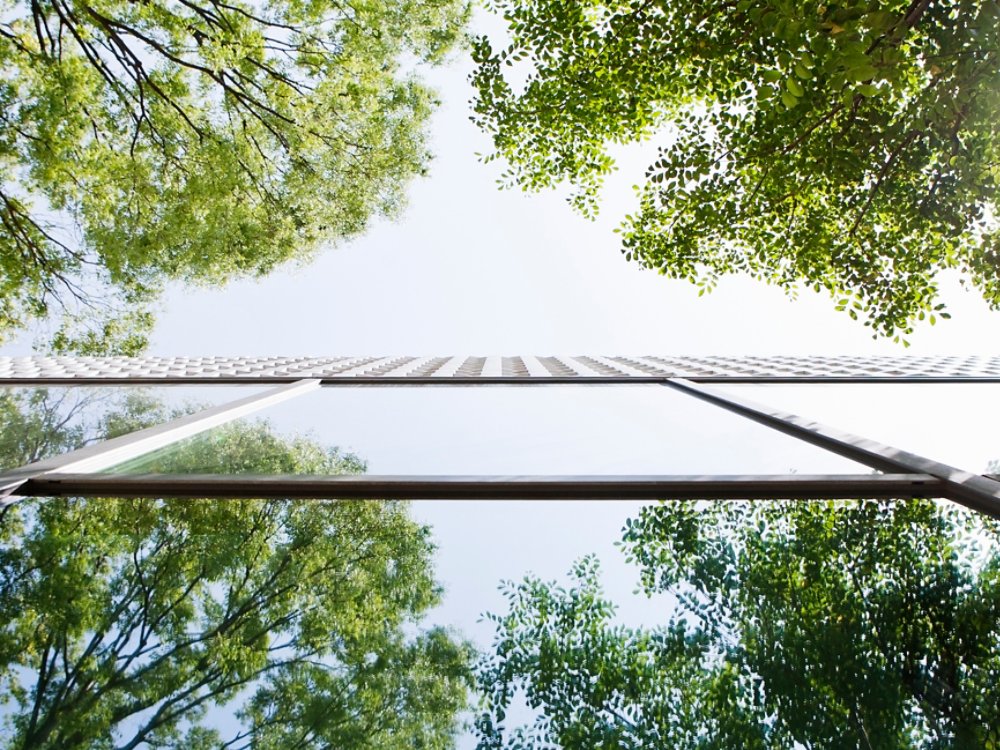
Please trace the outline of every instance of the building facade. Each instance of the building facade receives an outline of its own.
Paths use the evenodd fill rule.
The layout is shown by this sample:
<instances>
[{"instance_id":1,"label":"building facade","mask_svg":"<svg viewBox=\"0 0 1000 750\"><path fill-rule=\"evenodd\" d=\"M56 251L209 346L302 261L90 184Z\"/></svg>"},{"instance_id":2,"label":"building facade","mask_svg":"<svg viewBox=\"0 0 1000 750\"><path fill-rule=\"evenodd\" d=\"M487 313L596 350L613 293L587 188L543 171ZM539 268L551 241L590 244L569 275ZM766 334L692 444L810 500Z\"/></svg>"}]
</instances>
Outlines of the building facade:
<instances>
[{"instance_id":1,"label":"building facade","mask_svg":"<svg viewBox=\"0 0 1000 750\"><path fill-rule=\"evenodd\" d=\"M1000 480L993 471L881 441L837 421L862 395L881 409L882 396L908 389L900 406L915 425L939 432L950 429L926 415L930 387L947 410L949 388L980 388L984 396L1000 379L1000 357L750 357L592 356L83 358L53 357L0 358L0 385L27 406L42 392L77 403L82 393L95 394L89 403L98 403L105 394L213 386L211 404L120 434L90 435L79 448L43 451L22 465L0 466L0 488L7 501L26 496L94 496L460 499L881 498L940 497L1000 518ZM546 470L545 460L531 461L532 471L506 470L500 473L453 470L442 472L314 474L167 473L150 469L144 457L160 455L236 420L281 413L295 404L307 414L299 423L307 429L336 418L324 410L335 391L342 405L364 400L377 410L398 408L399 400L380 403L373 392L404 391L413 402L444 389L462 389L464 401L388 425L409 431L412 446L423 448L422 437L448 431L439 423L477 401L509 403L514 412L532 388L550 389L531 397L514 436L487 449L496 457L518 442L531 441L532 422L555 388L570 409L548 420L558 441L561 417L569 434L588 408L588 392L599 387L603 395L637 388L652 410L643 420L676 442L661 473L653 457L639 470L614 473L612 464L566 473ZM791 455L803 445L849 462L835 471L746 471L744 454ZM794 412L783 404L789 389L811 389L815 402L826 402L834 421ZM455 439L461 443L494 434L500 421L495 406L479 422L466 420ZM626 424L593 431L613 447L630 432ZM690 457L718 451L711 472ZM785 442L770 450L761 442L777 432ZM5 430L15 433L27 422L9 417ZM614 415L614 405L605 399L598 411ZM885 414L884 421L900 420L898 412ZM721 420L714 436L705 426ZM759 431L740 439L744 428Z\"/></svg>"}]
</instances>

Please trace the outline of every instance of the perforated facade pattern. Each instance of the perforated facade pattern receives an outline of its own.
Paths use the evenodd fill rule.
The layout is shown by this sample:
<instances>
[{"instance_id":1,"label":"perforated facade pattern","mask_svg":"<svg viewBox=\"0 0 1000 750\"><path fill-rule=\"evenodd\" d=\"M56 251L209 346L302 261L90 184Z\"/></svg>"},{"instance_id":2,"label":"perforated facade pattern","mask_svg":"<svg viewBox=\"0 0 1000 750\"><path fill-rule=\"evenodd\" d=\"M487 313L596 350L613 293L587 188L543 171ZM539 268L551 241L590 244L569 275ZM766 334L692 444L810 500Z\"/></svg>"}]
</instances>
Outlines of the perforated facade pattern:
<instances>
[{"instance_id":1,"label":"perforated facade pattern","mask_svg":"<svg viewBox=\"0 0 1000 750\"><path fill-rule=\"evenodd\" d=\"M169 497L271 497L294 498L504 499L837 498L943 497L1000 519L1000 481L994 476L967 471L746 399L743 395L711 386L711 382L866 382L1000 382L1000 357L740 357L552 355L548 356L380 357L188 357L92 358L46 357L0 358L0 386L120 386L164 384L250 384L268 387L246 390L229 401L152 426L0 472L0 507L26 496ZM795 473L775 475L730 474L593 476L451 475L447 476L347 475L317 476L282 475L116 474L105 470L207 431L214 427L327 386L392 386L543 385L564 384L656 384L845 457L880 473L809 475Z\"/></svg>"},{"instance_id":2,"label":"perforated facade pattern","mask_svg":"<svg viewBox=\"0 0 1000 750\"><path fill-rule=\"evenodd\" d=\"M117 380L220 380L275 381L317 377L328 381L407 380L429 380L446 379L496 381L634 379L686 378L695 380L792 379L993 379L1000 380L1000 356L876 356L759 356L577 356L531 356L263 357L0 357L0 381Z\"/></svg>"}]
</instances>

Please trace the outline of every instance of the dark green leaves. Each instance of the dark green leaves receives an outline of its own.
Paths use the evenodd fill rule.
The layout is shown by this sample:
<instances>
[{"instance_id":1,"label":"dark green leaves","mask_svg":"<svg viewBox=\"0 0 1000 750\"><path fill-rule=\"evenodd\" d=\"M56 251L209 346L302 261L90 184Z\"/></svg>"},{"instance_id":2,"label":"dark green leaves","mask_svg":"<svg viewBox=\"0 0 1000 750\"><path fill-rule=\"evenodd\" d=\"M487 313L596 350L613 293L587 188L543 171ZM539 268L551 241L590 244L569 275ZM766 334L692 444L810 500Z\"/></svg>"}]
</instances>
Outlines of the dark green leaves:
<instances>
[{"instance_id":1,"label":"dark green leaves","mask_svg":"<svg viewBox=\"0 0 1000 750\"><path fill-rule=\"evenodd\" d=\"M482 748L577 747L628 748L962 748L995 747L1000 740L1000 537L994 524L956 507L927 501L891 502L880 501L674 502L647 508L624 528L624 550L640 569L644 588L651 595L666 595L662 627L629 629L614 624L614 605L601 594L596 562L586 559L576 567L568 590L530 578L506 589L509 612L492 618L498 627L492 655L479 666L485 709L477 724ZM503 716L520 694L535 711L533 723L519 728L508 727Z\"/></svg>"},{"instance_id":2,"label":"dark green leaves","mask_svg":"<svg viewBox=\"0 0 1000 750\"><path fill-rule=\"evenodd\" d=\"M540 191L566 180L579 190L571 202L588 214L596 211L601 180L612 168L608 145L642 140L668 128L672 145L647 173L638 208L621 227L625 256L660 273L709 285L724 274L744 273L791 291L808 286L859 302L848 310L879 335L907 334L920 314L934 308L939 271L955 268L979 288L989 305L1000 306L1000 270L989 260L997 231L1000 142L995 125L1000 119L1000 6L995 2L786 3L775 0L743 3L563 3L552 0L505 0L496 4L510 24L511 44L498 52L481 40L477 49L475 121L492 136L496 150L511 164L502 183ZM501 60L521 59L529 77L519 94L508 86Z\"/></svg>"}]
</instances>

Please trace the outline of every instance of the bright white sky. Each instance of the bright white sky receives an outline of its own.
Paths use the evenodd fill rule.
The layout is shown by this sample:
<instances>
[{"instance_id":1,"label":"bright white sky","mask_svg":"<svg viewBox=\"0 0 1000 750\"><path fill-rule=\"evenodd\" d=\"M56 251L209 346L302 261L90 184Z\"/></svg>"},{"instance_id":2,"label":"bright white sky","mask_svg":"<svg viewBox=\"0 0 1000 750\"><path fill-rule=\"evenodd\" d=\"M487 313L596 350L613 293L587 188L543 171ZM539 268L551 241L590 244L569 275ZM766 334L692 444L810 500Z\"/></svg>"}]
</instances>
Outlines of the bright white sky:
<instances>
[{"instance_id":1,"label":"bright white sky","mask_svg":"<svg viewBox=\"0 0 1000 750\"><path fill-rule=\"evenodd\" d=\"M431 176L412 185L409 207L396 223L378 222L365 237L327 253L306 268L284 270L263 280L237 283L222 289L177 289L167 295L153 339L152 353L197 355L456 354L482 355L603 353L731 354L902 353L900 346L871 340L868 330L833 309L831 299L808 292L792 303L781 291L741 278L730 279L709 297L698 298L694 286L664 278L624 261L613 229L634 206L632 186L640 182L647 163L642 146L624 152L620 170L605 186L601 219L594 223L574 213L560 195L499 192L494 184L503 167L478 163L475 153L489 153L490 143L469 120L469 61L459 55L452 65L426 75L444 103L433 119ZM948 282L946 299L955 318L925 327L911 337L911 353L983 353L1000 337L1000 314L990 314L978 296ZM503 28L492 21L488 30L493 37Z\"/></svg>"},{"instance_id":2,"label":"bright white sky","mask_svg":"<svg viewBox=\"0 0 1000 750\"><path fill-rule=\"evenodd\" d=\"M494 185L501 167L479 163L474 154L489 151L489 143L468 120L468 65L462 60L429 76L444 102L434 119L430 177L413 185L409 207L397 223L379 222L366 237L328 253L306 268L281 272L261 281L238 283L221 290L177 290L168 296L153 339L152 353L166 355L350 355L679 354L902 354L902 346L872 340L866 328L833 310L830 299L807 292L792 302L780 291L738 277L725 281L715 293L699 299L692 285L670 281L625 262L612 229L633 206L632 185L640 181L646 162L635 148L605 189L602 216L593 223L574 213L560 195L499 192ZM573 560L592 551L602 559L609 594L624 605L620 613L625 622L652 624L665 620L668 604L632 596L638 578L614 546L625 518L639 507L633 503L417 503L417 516L433 525L439 545L438 570L446 589L446 602L434 617L457 626L485 647L493 630L478 618L483 611L503 609L496 587L500 578L518 580L530 569L545 578L562 577ZM1000 336L1000 314L990 313L979 298L951 283L945 283L952 320L924 327L911 337L910 353L993 353ZM381 452L390 470L405 471L405 447L391 437ZM430 444L437 445L455 420L420 420ZM372 435L349 440L380 471ZM377 421L391 431L393 418L384 413ZM400 409L397 397L383 409ZM587 438L570 440L578 449Z\"/></svg>"},{"instance_id":3,"label":"bright white sky","mask_svg":"<svg viewBox=\"0 0 1000 750\"><path fill-rule=\"evenodd\" d=\"M498 192L494 185L501 167L478 163L475 153L489 151L489 143L468 120L468 62L463 59L428 76L444 102L434 118L430 177L412 185L409 208L396 223L378 222L364 238L324 254L306 268L282 270L263 280L234 283L223 289L171 289L164 300L149 352L156 355L300 355L727 354L903 354L901 346L872 340L866 328L833 310L830 299L807 292L793 302L780 291L740 278L726 280L715 293L699 299L692 285L670 281L625 262L612 229L634 204L631 186L641 180L645 162L639 148L627 153L620 172L605 187L602 217L593 223L574 213L559 195ZM636 504L498 503L419 503L416 515L433 524L440 547L439 574L447 589L446 603L434 618L457 626L485 647L491 631L477 615L503 605L495 590L500 578L519 579L529 569L547 578L561 576L582 553L599 553L612 597L627 602L637 579L614 547L623 521ZM954 319L918 329L907 353L993 354L1000 336L1000 313L990 313L980 299L947 279L945 297ZM632 599L621 613L628 622L663 621L665 604ZM405 465L407 445L390 439L381 458L390 466ZM431 444L455 424L426 415L422 423ZM336 410L317 411L324 425L338 423ZM392 412L381 412L377 422L392 431ZM24 341L5 352L26 353ZM362 457L366 438L355 439ZM585 446L587 438L576 437L576 447Z\"/></svg>"}]
</instances>

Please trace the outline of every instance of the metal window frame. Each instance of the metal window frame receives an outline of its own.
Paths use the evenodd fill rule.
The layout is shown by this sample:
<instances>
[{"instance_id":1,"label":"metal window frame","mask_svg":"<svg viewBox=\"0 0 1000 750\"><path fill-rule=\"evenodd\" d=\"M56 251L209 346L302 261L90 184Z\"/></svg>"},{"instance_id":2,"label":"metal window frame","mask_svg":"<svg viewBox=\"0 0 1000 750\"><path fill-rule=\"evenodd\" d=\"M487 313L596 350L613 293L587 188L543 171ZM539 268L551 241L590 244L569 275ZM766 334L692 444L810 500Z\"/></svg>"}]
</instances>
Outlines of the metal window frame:
<instances>
[{"instance_id":1,"label":"metal window frame","mask_svg":"<svg viewBox=\"0 0 1000 750\"><path fill-rule=\"evenodd\" d=\"M931 475L910 473L871 475L652 475L598 476L566 475L520 476L471 475L467 476L347 475L316 476L284 475L130 475L45 473L31 478L18 490L21 495L45 496L337 499L461 500L569 500L746 499L841 499L850 498L893 499L946 496L948 485Z\"/></svg>"},{"instance_id":2,"label":"metal window frame","mask_svg":"<svg viewBox=\"0 0 1000 750\"><path fill-rule=\"evenodd\" d=\"M0 474L0 504L7 498L30 494L30 490L22 490L30 480L42 477L53 477L76 473L82 476L108 468L159 449L267 407L317 389L321 381L313 379L303 379L296 382L272 388L157 425L38 461Z\"/></svg>"},{"instance_id":3,"label":"metal window frame","mask_svg":"<svg viewBox=\"0 0 1000 750\"><path fill-rule=\"evenodd\" d=\"M0 386L119 386L198 384L274 385L267 391L0 474L0 504L24 496L189 497L219 498L260 497L351 499L694 499L945 498L1000 519L1000 481L934 461L709 387L704 383L997 383L1000 379L991 373L962 375L862 374L829 375L709 374L684 378L643 374L642 363L620 358L576 358L578 375L514 376L497 374L500 358L485 358L478 375L464 376L453 366L449 375L420 377L371 374L373 366L397 373L399 358L368 358L355 365L349 358L340 358L338 367L352 375L301 377L294 374L252 373L201 375L194 373L136 376L107 373L66 376L8 374L0 377ZM274 404L323 387L351 386L392 387L615 385L650 385L661 385L886 473L878 475L518 476L376 476L116 475L94 473ZM311 375L309 366L298 364L291 368ZM621 374L601 374L614 366Z\"/></svg>"},{"instance_id":4,"label":"metal window frame","mask_svg":"<svg viewBox=\"0 0 1000 750\"><path fill-rule=\"evenodd\" d=\"M786 434L882 471L928 474L940 482L944 497L1000 520L1000 482L866 438L854 435L802 417L682 379L673 379L666 385Z\"/></svg>"}]
</instances>

